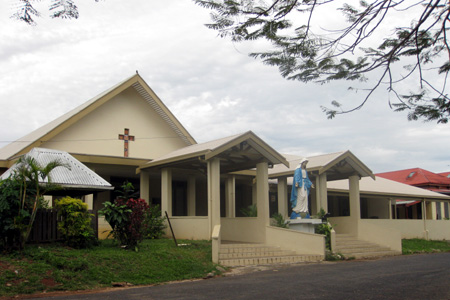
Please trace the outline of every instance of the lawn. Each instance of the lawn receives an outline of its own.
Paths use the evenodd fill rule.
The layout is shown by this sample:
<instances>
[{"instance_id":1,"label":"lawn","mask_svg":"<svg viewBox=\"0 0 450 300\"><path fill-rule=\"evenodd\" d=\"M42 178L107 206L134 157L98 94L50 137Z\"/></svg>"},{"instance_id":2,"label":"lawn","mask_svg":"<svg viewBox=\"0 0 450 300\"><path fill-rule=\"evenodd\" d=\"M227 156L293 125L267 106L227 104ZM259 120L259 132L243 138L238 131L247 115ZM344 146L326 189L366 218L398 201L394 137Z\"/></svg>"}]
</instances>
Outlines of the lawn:
<instances>
[{"instance_id":1,"label":"lawn","mask_svg":"<svg viewBox=\"0 0 450 300\"><path fill-rule=\"evenodd\" d=\"M429 241L421 239L403 239L402 242L402 250L403 254L410 254L427 253L446 252L450 252L450 242L446 241Z\"/></svg>"},{"instance_id":2,"label":"lawn","mask_svg":"<svg viewBox=\"0 0 450 300\"><path fill-rule=\"evenodd\" d=\"M212 271L216 271L215 266L211 261L211 243L207 241L179 241L188 245L176 247L172 240L163 239L159 240L146 240L140 246L138 252L121 249L111 240L101 241L100 246L85 250L78 250L55 244L41 245L30 245L21 253L17 253L0 256L0 296L13 296L19 294L27 294L48 291L93 289L105 287L111 287L114 282L126 282L135 285L146 285L184 279L201 278Z\"/></svg>"}]
</instances>

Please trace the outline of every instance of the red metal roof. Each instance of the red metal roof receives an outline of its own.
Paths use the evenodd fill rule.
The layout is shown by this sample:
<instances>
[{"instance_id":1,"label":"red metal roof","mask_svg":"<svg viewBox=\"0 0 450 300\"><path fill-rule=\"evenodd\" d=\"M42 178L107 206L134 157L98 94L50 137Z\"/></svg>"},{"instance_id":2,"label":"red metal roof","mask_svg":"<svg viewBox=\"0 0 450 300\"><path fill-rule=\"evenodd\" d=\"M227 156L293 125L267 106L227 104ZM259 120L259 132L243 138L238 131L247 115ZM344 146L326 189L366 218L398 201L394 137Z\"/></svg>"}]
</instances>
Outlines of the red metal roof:
<instances>
[{"instance_id":1,"label":"red metal roof","mask_svg":"<svg viewBox=\"0 0 450 300\"><path fill-rule=\"evenodd\" d=\"M419 168L411 168L413 169L408 169L396 171L382 173L376 174L376 176L403 183L416 186L429 186L437 186L448 186L450 189L450 179L442 175L438 174Z\"/></svg>"},{"instance_id":2,"label":"red metal roof","mask_svg":"<svg viewBox=\"0 0 450 300\"><path fill-rule=\"evenodd\" d=\"M450 172L445 172L441 173L438 173L438 174L448 178L450 178Z\"/></svg>"}]
</instances>

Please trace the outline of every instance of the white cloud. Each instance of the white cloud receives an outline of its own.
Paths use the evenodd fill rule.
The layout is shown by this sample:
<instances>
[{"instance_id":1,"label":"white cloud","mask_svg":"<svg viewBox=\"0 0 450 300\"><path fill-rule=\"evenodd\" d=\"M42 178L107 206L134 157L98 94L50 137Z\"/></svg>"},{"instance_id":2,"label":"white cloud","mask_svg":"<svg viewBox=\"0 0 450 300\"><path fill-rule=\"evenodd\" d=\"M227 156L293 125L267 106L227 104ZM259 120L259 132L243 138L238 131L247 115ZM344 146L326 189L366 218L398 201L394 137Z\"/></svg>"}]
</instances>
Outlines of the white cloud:
<instances>
[{"instance_id":1,"label":"white cloud","mask_svg":"<svg viewBox=\"0 0 450 300\"><path fill-rule=\"evenodd\" d=\"M0 103L0 141L11 141L48 122L130 76L137 70L168 107L199 142L252 130L280 152L304 155L315 155L349 149L375 172L415 167L420 167L434 171L450 170L450 156L447 149L450 132L450 125L437 125L433 123L407 122L405 113L394 113L389 108L386 93L380 90L360 111L327 120L319 105L329 105L332 100L337 100L349 108L361 102L361 92L348 92L346 83L319 85L287 81L278 74L278 70L247 56L247 52L257 49L254 43L233 44L229 41L218 38L216 32L207 29L203 24L209 22L209 12L185 0L157 1L138 0L134 1L110 0L106 1L79 1L80 19L72 21L41 19L37 27L30 27L9 18L10 12L4 2L0 3Z\"/></svg>"}]
</instances>

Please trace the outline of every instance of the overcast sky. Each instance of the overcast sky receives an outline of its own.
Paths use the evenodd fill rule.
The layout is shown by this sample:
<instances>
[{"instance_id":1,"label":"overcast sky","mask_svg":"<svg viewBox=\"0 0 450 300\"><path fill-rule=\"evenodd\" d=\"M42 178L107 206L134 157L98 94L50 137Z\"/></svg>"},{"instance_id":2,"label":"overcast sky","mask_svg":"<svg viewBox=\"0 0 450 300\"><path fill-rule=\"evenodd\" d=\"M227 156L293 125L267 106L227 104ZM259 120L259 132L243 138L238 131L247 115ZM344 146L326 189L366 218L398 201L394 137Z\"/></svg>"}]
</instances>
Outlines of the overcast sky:
<instances>
[{"instance_id":1,"label":"overcast sky","mask_svg":"<svg viewBox=\"0 0 450 300\"><path fill-rule=\"evenodd\" d=\"M9 18L14 10L14 0L2 0L0 6L0 147L34 130L134 74L137 71L199 143L251 130L281 153L308 156L350 150L375 172L381 172L418 167L435 172L450 171L450 125L407 121L406 113L395 113L389 108L387 94L382 91L375 94L364 108L356 112L328 120L319 106L328 106L332 100L338 100L349 108L361 99L361 94L348 92L346 83L333 83L329 85L306 84L284 80L275 69L247 56L248 51L257 51L256 44L236 44L218 37L216 33L202 25L209 22L209 12L188 0L145 1L108 0L97 2L90 0L76 1L81 11L79 20L52 20L46 17L37 19L38 25L33 27ZM45 10L50 1L43 0L37 4Z\"/></svg>"}]
</instances>

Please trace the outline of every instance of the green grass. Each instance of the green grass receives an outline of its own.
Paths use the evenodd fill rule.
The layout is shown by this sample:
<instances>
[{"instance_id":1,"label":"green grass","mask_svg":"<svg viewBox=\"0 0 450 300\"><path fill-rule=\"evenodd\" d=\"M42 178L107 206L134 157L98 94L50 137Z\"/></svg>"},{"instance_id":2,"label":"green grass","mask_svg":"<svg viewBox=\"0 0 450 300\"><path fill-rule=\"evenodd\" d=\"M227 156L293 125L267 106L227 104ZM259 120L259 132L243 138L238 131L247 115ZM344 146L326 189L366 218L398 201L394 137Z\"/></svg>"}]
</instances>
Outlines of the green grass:
<instances>
[{"instance_id":1,"label":"green grass","mask_svg":"<svg viewBox=\"0 0 450 300\"><path fill-rule=\"evenodd\" d=\"M144 285L160 283L170 281L204 277L208 272L216 271L215 266L211 261L211 243L207 241L179 241L189 245L176 247L172 240L160 239L162 240L146 240L140 246L138 252L121 249L111 240L102 241L100 245L91 249L79 250L59 245L51 245L29 246L21 253L16 253L0 256L0 296L9 296L47 291L92 289L112 286L112 282L126 282L136 285Z\"/></svg>"},{"instance_id":2,"label":"green grass","mask_svg":"<svg viewBox=\"0 0 450 300\"><path fill-rule=\"evenodd\" d=\"M429 241L421 239L403 239L402 242L402 251L404 255L407 254L429 253L446 252L450 252L450 242L446 241Z\"/></svg>"}]
</instances>

